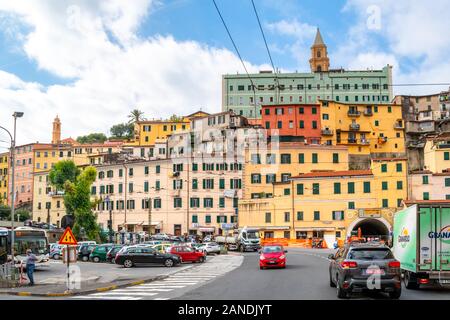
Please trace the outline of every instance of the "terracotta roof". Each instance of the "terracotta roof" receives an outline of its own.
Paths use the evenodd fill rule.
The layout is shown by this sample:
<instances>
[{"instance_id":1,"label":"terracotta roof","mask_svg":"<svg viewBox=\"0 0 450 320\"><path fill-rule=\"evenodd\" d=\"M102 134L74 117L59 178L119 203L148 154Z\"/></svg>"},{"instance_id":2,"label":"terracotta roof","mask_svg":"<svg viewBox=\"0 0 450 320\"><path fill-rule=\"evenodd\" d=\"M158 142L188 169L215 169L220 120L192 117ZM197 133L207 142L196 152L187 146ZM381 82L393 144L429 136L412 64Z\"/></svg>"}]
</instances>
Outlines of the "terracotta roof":
<instances>
[{"instance_id":1,"label":"terracotta roof","mask_svg":"<svg viewBox=\"0 0 450 320\"><path fill-rule=\"evenodd\" d=\"M350 170L346 171L341 171L319 172L312 172L293 177L290 178L294 179L312 178L331 177L352 176L364 176L373 175L372 171L370 170Z\"/></svg>"},{"instance_id":2,"label":"terracotta roof","mask_svg":"<svg viewBox=\"0 0 450 320\"><path fill-rule=\"evenodd\" d=\"M418 170L416 171L412 171L411 170L410 175L415 174L430 174L434 173L429 170Z\"/></svg>"},{"instance_id":3,"label":"terracotta roof","mask_svg":"<svg viewBox=\"0 0 450 320\"><path fill-rule=\"evenodd\" d=\"M440 173L434 173L431 175L436 176L450 176L450 172L444 172Z\"/></svg>"},{"instance_id":4,"label":"terracotta roof","mask_svg":"<svg viewBox=\"0 0 450 320\"><path fill-rule=\"evenodd\" d=\"M446 205L450 204L450 200L405 200L404 203L408 205L409 204L446 204Z\"/></svg>"}]
</instances>

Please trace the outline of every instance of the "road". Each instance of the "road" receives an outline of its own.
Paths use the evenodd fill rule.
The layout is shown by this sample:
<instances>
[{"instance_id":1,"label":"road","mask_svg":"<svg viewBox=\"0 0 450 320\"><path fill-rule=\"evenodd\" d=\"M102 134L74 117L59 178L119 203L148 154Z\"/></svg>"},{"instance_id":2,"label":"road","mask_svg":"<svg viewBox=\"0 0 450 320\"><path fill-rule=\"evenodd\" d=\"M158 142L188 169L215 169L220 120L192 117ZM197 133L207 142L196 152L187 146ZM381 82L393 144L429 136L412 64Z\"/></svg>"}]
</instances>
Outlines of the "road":
<instances>
[{"instance_id":1,"label":"road","mask_svg":"<svg viewBox=\"0 0 450 320\"><path fill-rule=\"evenodd\" d=\"M105 292L73 297L64 299L83 300L166 300L170 299L179 300L293 300L299 299L310 300L336 300L336 290L328 285L328 263L327 256L333 250L323 250L288 248L287 258L288 262L286 269L276 269L260 270L258 264L259 257L257 253L233 254L208 257L208 261L185 270L181 270L171 275L166 279L140 285ZM450 289L426 288L418 290L408 290L404 288L401 299L420 300L436 299L441 300L450 300ZM354 295L351 299L387 299L386 295L380 294L362 294ZM12 297L0 296L0 299L30 299L33 297ZM144 267L137 272L146 272ZM122 272L124 268L119 268L116 272Z\"/></svg>"}]
</instances>

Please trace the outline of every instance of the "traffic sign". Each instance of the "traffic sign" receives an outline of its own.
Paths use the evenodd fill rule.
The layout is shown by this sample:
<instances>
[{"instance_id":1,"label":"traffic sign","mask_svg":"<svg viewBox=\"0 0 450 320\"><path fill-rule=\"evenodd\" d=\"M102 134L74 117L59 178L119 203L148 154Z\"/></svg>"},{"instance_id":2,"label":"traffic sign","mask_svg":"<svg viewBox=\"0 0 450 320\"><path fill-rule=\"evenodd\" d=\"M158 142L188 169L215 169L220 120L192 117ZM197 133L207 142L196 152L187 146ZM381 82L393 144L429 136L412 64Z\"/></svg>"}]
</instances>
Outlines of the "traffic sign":
<instances>
[{"instance_id":1,"label":"traffic sign","mask_svg":"<svg viewBox=\"0 0 450 320\"><path fill-rule=\"evenodd\" d=\"M58 243L62 245L77 245L77 242L75 237L74 236L70 227L67 227L64 233Z\"/></svg>"}]
</instances>

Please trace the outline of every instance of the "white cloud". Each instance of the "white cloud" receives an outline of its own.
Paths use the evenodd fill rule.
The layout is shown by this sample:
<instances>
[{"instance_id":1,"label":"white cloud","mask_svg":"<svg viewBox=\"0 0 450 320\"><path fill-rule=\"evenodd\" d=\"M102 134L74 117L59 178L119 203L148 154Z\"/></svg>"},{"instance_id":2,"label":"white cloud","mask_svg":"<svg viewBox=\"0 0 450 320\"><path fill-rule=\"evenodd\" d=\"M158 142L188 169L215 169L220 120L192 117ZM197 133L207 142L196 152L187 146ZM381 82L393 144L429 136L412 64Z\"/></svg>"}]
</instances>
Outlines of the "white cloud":
<instances>
[{"instance_id":1,"label":"white cloud","mask_svg":"<svg viewBox=\"0 0 450 320\"><path fill-rule=\"evenodd\" d=\"M193 41L178 42L172 37L157 36L143 40L136 36L136 31L154 3L149 0L129 1L78 1L75 8L70 1L18 1L0 3L0 11L15 18L6 22L27 25L25 37L21 44L24 54L36 62L40 69L69 80L69 84L44 86L36 83L28 83L11 74L0 72L0 114L3 123L8 126L13 110L25 111L25 117L19 120L18 143L35 141L48 142L51 138L51 122L57 113L61 117L63 136L74 137L91 132L107 132L112 124L125 121L128 113L134 106L142 109L148 118L163 118L174 113L183 115L194 111L201 107L206 111L217 112L221 110L221 74L243 71L239 60L231 51L221 48L211 48ZM246 63L250 72L257 72L259 67Z\"/></svg>"}]
</instances>

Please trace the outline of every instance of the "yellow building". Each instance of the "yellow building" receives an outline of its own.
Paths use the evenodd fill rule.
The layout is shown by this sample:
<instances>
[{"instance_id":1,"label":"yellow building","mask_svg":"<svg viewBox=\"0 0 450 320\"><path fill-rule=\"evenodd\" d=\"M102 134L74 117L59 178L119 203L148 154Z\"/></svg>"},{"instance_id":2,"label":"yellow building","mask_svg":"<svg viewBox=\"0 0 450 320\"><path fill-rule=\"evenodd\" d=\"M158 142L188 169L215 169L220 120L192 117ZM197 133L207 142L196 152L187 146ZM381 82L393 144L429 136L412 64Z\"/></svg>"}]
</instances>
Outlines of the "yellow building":
<instances>
[{"instance_id":1,"label":"yellow building","mask_svg":"<svg viewBox=\"0 0 450 320\"><path fill-rule=\"evenodd\" d=\"M167 120L165 121L160 120L140 121L135 123L135 141L129 144L135 146L153 146L157 140L164 139L173 133L177 133L182 131L189 130L190 126L190 122L192 118L207 116L208 113L200 111L192 114L181 118L180 120L174 121Z\"/></svg>"},{"instance_id":2,"label":"yellow building","mask_svg":"<svg viewBox=\"0 0 450 320\"><path fill-rule=\"evenodd\" d=\"M431 137L426 140L424 148L424 169L432 172L433 173L438 173L447 172L450 167L450 134L444 133L436 137Z\"/></svg>"},{"instance_id":3,"label":"yellow building","mask_svg":"<svg viewBox=\"0 0 450 320\"><path fill-rule=\"evenodd\" d=\"M8 193L8 184L9 162L9 152L5 152L0 154L0 204L7 205L9 196Z\"/></svg>"},{"instance_id":4,"label":"yellow building","mask_svg":"<svg viewBox=\"0 0 450 320\"><path fill-rule=\"evenodd\" d=\"M363 234L386 237L391 230L393 214L402 206L402 201L407 198L407 184L406 180L407 166L406 158L400 159L379 159L372 162L370 170L361 170L318 172L312 172L292 177L290 181L274 183L273 188L273 196L268 198L241 200L239 207L239 224L259 228L265 238L309 239L314 238L323 239L329 248L337 240L344 240L354 232L361 228Z\"/></svg>"},{"instance_id":5,"label":"yellow building","mask_svg":"<svg viewBox=\"0 0 450 320\"><path fill-rule=\"evenodd\" d=\"M64 205L63 192L56 192L54 188L50 185L49 178L49 170L42 171L34 173L33 186L33 204L32 217L33 221L51 223L59 227L61 222L62 217L66 214Z\"/></svg>"},{"instance_id":6,"label":"yellow building","mask_svg":"<svg viewBox=\"0 0 450 320\"><path fill-rule=\"evenodd\" d=\"M243 195L244 199L266 197L270 197L274 192L274 187L273 182L287 181L291 176L295 176L313 171L347 170L348 166L348 149L344 146L305 145L306 144L298 142L281 142L278 144L268 144L266 150L252 148L246 149L246 153L244 171L244 186Z\"/></svg>"},{"instance_id":7,"label":"yellow building","mask_svg":"<svg viewBox=\"0 0 450 320\"><path fill-rule=\"evenodd\" d=\"M389 154L400 154L404 155L405 151L404 134L404 123L402 119L402 114L401 105L391 104L349 104L330 101L321 101L321 114L322 142L334 145L341 145L348 146L350 155Z\"/></svg>"}]
</instances>

